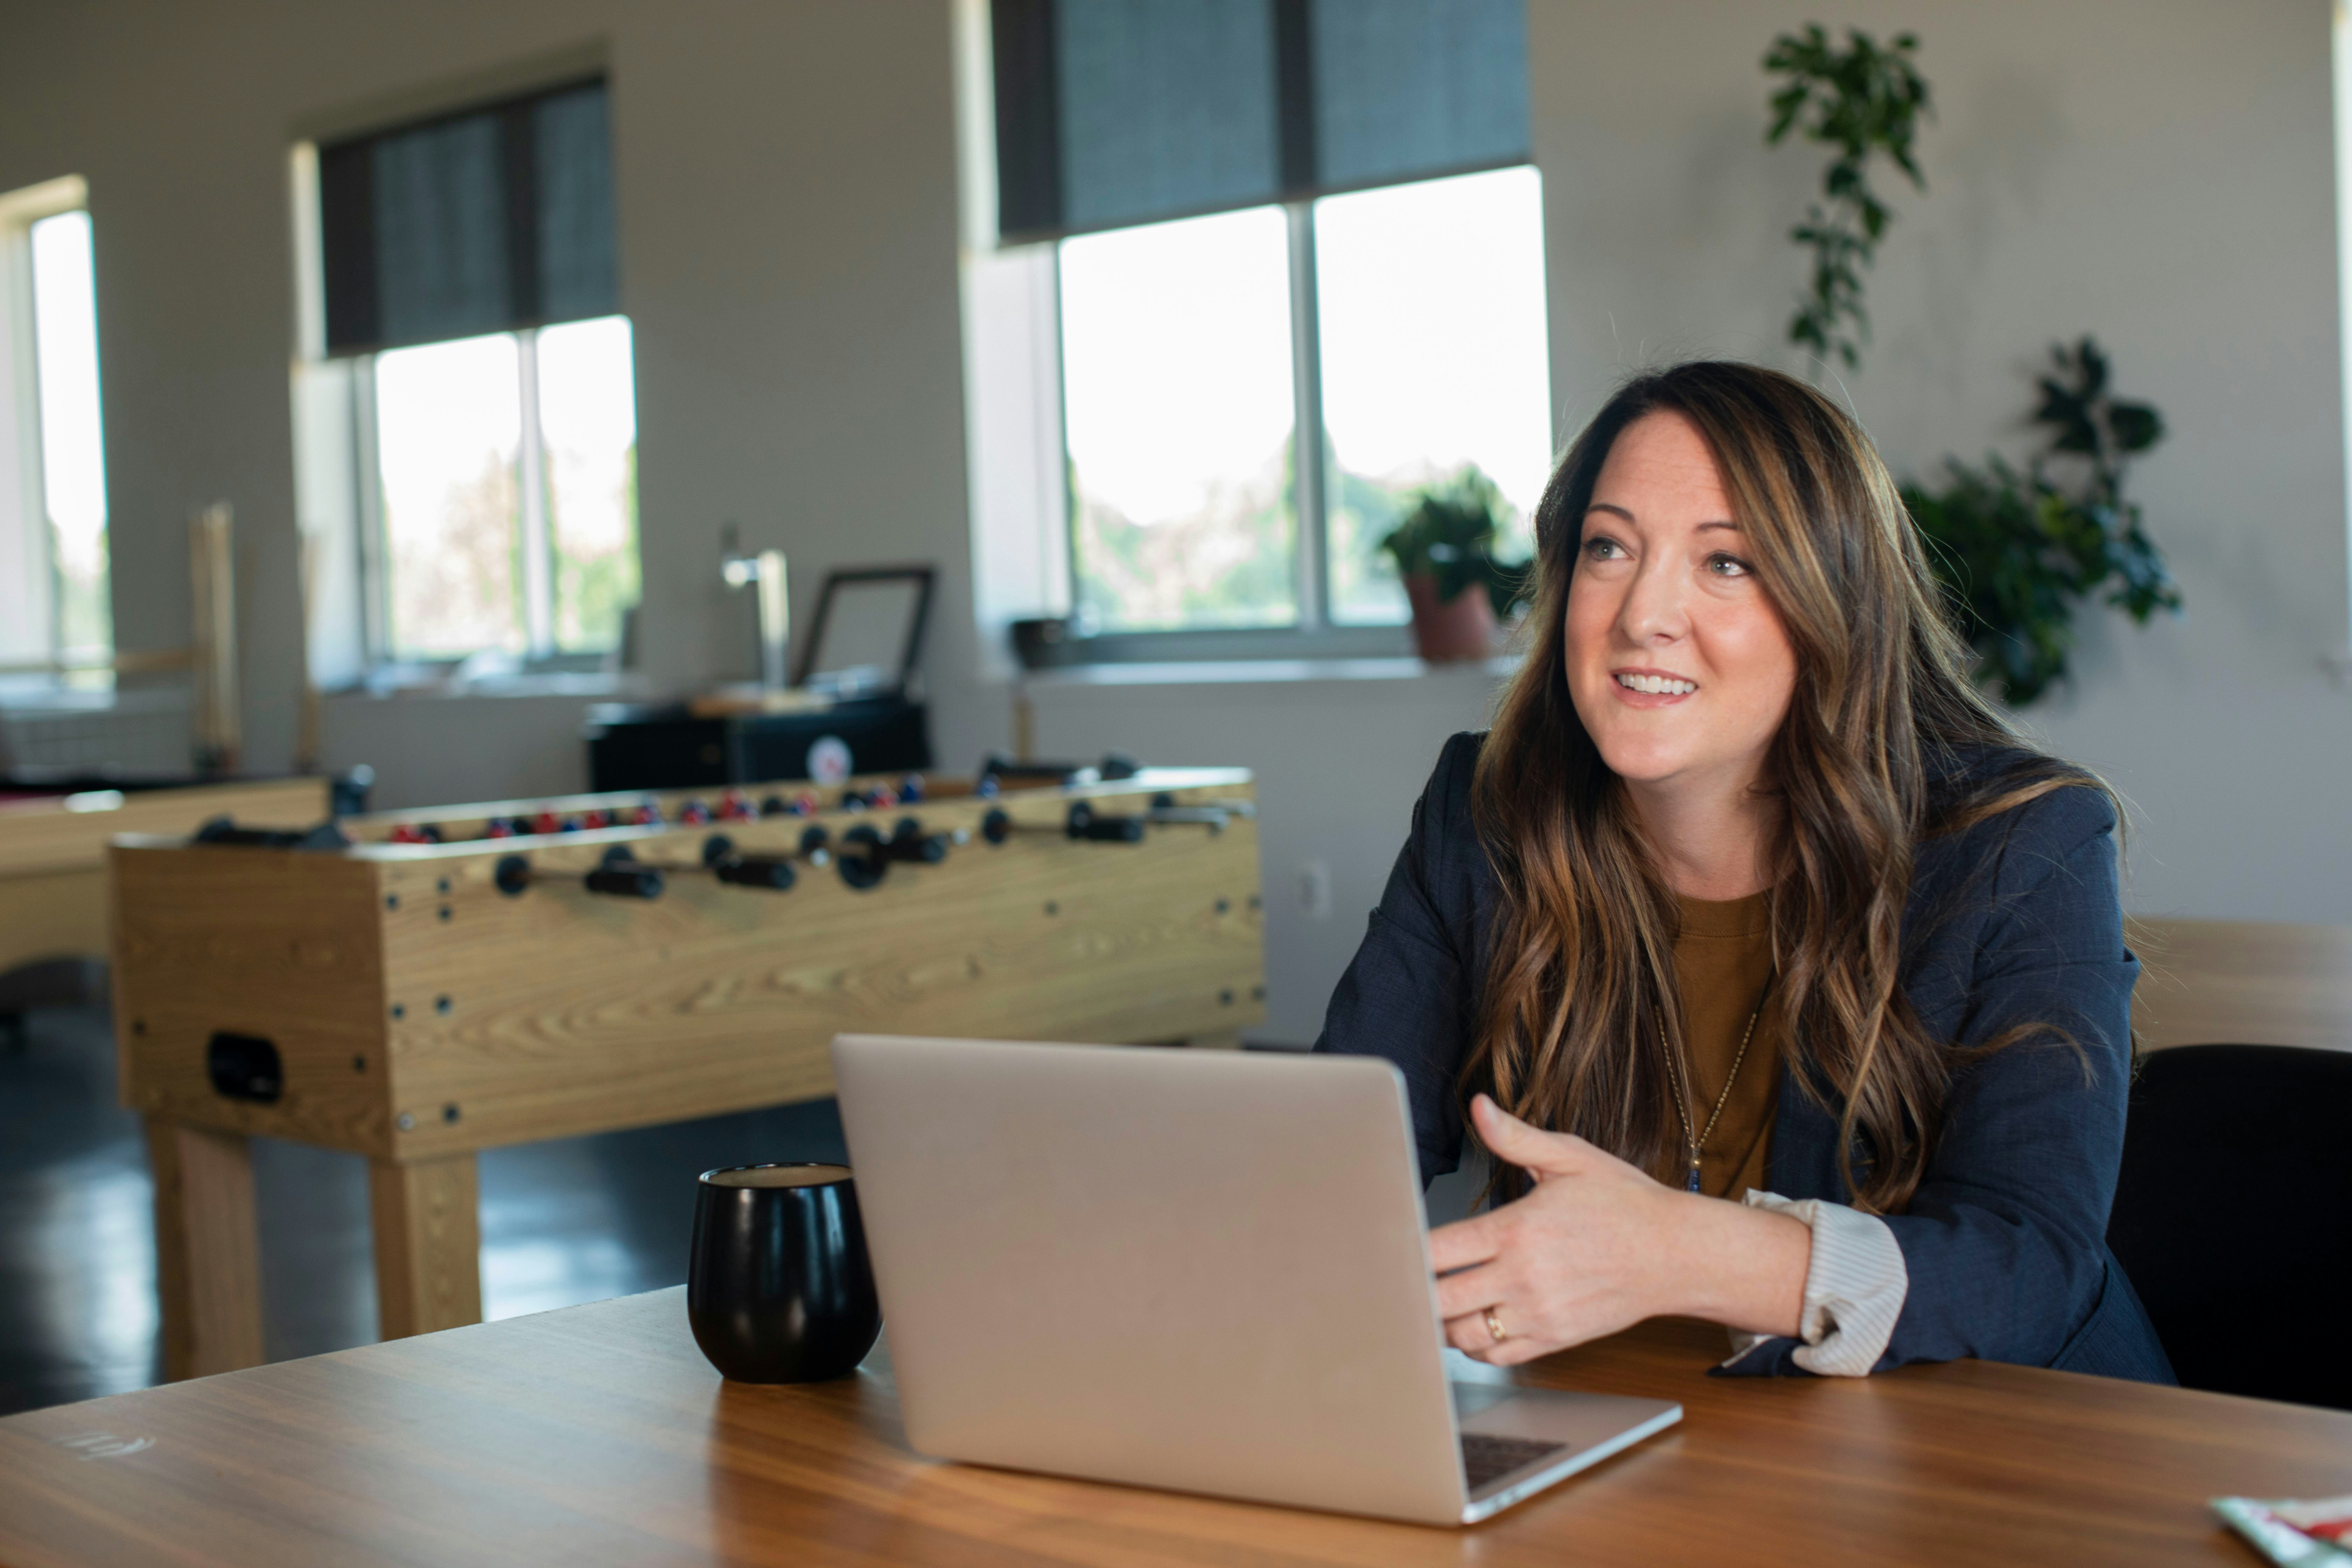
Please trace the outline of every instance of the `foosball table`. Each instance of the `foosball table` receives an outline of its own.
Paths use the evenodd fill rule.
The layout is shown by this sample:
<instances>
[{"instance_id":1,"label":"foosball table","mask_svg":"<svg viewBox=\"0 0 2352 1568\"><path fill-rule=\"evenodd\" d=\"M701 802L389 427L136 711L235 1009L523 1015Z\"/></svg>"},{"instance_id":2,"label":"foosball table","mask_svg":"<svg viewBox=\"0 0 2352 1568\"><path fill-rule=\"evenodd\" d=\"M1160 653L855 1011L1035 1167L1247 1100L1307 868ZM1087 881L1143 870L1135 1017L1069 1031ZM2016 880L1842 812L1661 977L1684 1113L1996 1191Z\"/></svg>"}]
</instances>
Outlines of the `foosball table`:
<instances>
[{"instance_id":1,"label":"foosball table","mask_svg":"<svg viewBox=\"0 0 2352 1568\"><path fill-rule=\"evenodd\" d=\"M43 959L103 957L108 946L104 883L105 849L110 837L125 832L186 833L213 816L234 813L315 820L327 815L333 784L321 776L247 781L191 781L175 788L145 780L121 784L98 779L54 788L0 781L0 973Z\"/></svg>"},{"instance_id":2,"label":"foosball table","mask_svg":"<svg viewBox=\"0 0 2352 1568\"><path fill-rule=\"evenodd\" d=\"M267 1135L352 1152L368 1159L382 1331L387 1339L480 1320L476 1152L483 1148L683 1120L829 1096L832 1036L856 1031L1131 1043L1231 1044L1263 1015L1262 912L1252 775L1239 769L1144 769L1122 778L990 773L976 780L918 776L712 791L586 795L351 817L331 826L215 823L192 838L122 837L110 850L116 1022L125 1101L146 1116L154 1168L167 1369L175 1378L260 1363L262 1330L248 1136Z\"/></svg>"}]
</instances>

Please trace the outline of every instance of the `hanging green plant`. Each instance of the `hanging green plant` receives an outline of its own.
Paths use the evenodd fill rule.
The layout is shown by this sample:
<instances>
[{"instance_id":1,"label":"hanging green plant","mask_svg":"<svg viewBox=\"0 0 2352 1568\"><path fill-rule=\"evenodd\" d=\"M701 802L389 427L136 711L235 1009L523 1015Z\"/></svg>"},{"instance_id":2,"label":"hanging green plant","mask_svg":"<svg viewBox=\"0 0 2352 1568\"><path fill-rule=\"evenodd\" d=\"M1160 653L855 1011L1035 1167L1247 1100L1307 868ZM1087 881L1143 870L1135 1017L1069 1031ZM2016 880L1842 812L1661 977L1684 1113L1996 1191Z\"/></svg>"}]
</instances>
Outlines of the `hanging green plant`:
<instances>
[{"instance_id":1,"label":"hanging green plant","mask_svg":"<svg viewBox=\"0 0 2352 1568\"><path fill-rule=\"evenodd\" d=\"M2038 379L2041 400L2032 421L2049 431L2048 446L2021 472L1995 454L1979 469L1948 458L1948 483L1939 490L1907 484L1902 497L1928 543L1928 555L1952 611L1979 657L1979 677L2012 705L2028 705L2066 675L2076 602L2104 589L2105 601L2143 626L2158 609L2178 612L2181 600L2160 552L2143 530L2140 508L2122 493L2126 462L2164 438L2164 422L2152 405L2116 398L2108 389L2109 363L2094 340L2086 335L2075 347L2053 346L2053 373ZM2072 470L2073 484L2060 484L2052 469Z\"/></svg>"},{"instance_id":2,"label":"hanging green plant","mask_svg":"<svg viewBox=\"0 0 2352 1568\"><path fill-rule=\"evenodd\" d=\"M1848 28L1846 47L1840 49L1816 24L1777 38L1762 62L1767 72L1788 79L1769 99L1771 120L1765 141L1777 146L1794 130L1809 141L1837 150L1822 174L1822 201L1809 205L1805 220L1790 229L1790 239L1811 251L1811 282L1789 326L1790 342L1858 369L1870 322L1863 303L1864 278L1892 214L1870 184L1873 155L1886 157L1921 191L1925 181L1912 153L1920 119L1931 114L1928 86L1914 67L1916 36L1900 33L1884 48L1860 29Z\"/></svg>"}]
</instances>

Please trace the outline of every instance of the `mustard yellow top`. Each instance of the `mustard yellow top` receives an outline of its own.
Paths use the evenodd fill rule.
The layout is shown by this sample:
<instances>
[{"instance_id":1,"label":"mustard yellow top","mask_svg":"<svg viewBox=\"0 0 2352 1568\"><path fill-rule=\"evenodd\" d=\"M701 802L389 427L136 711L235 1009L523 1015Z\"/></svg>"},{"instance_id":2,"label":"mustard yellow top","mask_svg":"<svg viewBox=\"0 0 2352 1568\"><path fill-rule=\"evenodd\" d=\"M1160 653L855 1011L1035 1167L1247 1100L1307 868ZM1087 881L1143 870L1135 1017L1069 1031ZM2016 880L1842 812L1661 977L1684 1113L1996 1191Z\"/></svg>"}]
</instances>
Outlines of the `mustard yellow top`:
<instances>
[{"instance_id":1,"label":"mustard yellow top","mask_svg":"<svg viewBox=\"0 0 2352 1568\"><path fill-rule=\"evenodd\" d=\"M1764 995L1772 968L1766 893L1718 902L1681 898L1682 930L1675 948L1675 963L1684 1007L1691 1136L1705 1128L1731 1072L1743 1034ZM1706 1194L1738 1199L1748 1188L1767 1189L1766 1169L1780 1079L1784 1042L1770 1013L1760 1018L1717 1122L1701 1148L1701 1188ZM1673 1124L1675 1152L1668 1169L1651 1173L1671 1186L1683 1187L1688 1169L1680 1121Z\"/></svg>"}]
</instances>

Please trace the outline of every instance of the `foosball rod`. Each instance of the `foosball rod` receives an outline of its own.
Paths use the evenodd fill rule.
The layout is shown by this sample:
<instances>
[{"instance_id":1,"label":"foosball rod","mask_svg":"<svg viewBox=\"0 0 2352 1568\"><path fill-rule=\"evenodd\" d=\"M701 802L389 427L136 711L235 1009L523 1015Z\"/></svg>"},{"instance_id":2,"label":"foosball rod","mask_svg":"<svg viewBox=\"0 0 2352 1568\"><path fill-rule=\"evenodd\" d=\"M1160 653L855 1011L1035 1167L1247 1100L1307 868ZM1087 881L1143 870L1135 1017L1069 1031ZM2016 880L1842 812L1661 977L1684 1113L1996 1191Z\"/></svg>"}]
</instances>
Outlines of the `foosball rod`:
<instances>
[{"instance_id":1,"label":"foosball rod","mask_svg":"<svg viewBox=\"0 0 2352 1568\"><path fill-rule=\"evenodd\" d=\"M589 893L650 900L661 896L666 875L709 875L728 885L773 891L788 890L796 884L795 858L818 868L837 863L844 882L862 891L879 884L894 862L937 864L945 859L951 843L969 841L967 830L926 834L918 819L902 817L887 839L871 824L856 824L845 832L836 849L826 828L813 824L803 831L797 851L778 855L743 855L727 836L714 833L703 841L700 862L638 861L629 845L613 845L595 869L583 873L541 871L522 854L506 856L498 864L493 879L501 892L517 897L535 881L580 882Z\"/></svg>"},{"instance_id":2,"label":"foosball rod","mask_svg":"<svg viewBox=\"0 0 2352 1568\"><path fill-rule=\"evenodd\" d=\"M1249 803L1213 803L1192 806L1177 806L1171 796L1161 795L1143 815L1110 815L1097 812L1088 801L1073 802L1061 826L1017 822L1000 807L992 809L982 818L982 836L989 844L1000 846L1015 834L1050 835L1073 840L1134 844L1142 842L1150 826L1202 826L1213 835L1221 832L1231 818L1255 815Z\"/></svg>"}]
</instances>

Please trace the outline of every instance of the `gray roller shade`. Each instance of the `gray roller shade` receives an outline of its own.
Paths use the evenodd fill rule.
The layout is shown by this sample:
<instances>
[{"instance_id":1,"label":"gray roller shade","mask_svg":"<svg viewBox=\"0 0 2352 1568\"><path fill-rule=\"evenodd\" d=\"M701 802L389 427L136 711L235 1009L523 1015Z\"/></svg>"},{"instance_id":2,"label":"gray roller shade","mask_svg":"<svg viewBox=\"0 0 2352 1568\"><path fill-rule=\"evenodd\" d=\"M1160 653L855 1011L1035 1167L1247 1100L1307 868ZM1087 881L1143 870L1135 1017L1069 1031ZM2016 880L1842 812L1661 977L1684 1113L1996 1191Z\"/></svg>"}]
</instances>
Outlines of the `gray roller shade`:
<instances>
[{"instance_id":1,"label":"gray roller shade","mask_svg":"<svg viewBox=\"0 0 2352 1568\"><path fill-rule=\"evenodd\" d=\"M1529 148L1524 0L1313 0L1311 26L1318 182L1326 188L1358 186L1527 161Z\"/></svg>"},{"instance_id":2,"label":"gray roller shade","mask_svg":"<svg viewBox=\"0 0 2352 1568\"><path fill-rule=\"evenodd\" d=\"M607 97L603 81L577 83L322 146L320 161L329 353L349 353L604 315L619 310Z\"/></svg>"},{"instance_id":3,"label":"gray roller shade","mask_svg":"<svg viewBox=\"0 0 2352 1568\"><path fill-rule=\"evenodd\" d=\"M1265 202L1279 191L1281 164L1276 112L1274 39L1267 0L1064 0L1055 9L1064 220L1068 226L1095 227Z\"/></svg>"},{"instance_id":4,"label":"gray roller shade","mask_svg":"<svg viewBox=\"0 0 2352 1568\"><path fill-rule=\"evenodd\" d=\"M1036 239L1527 161L1528 149L1523 0L992 0L1000 234L1008 240Z\"/></svg>"}]
</instances>

